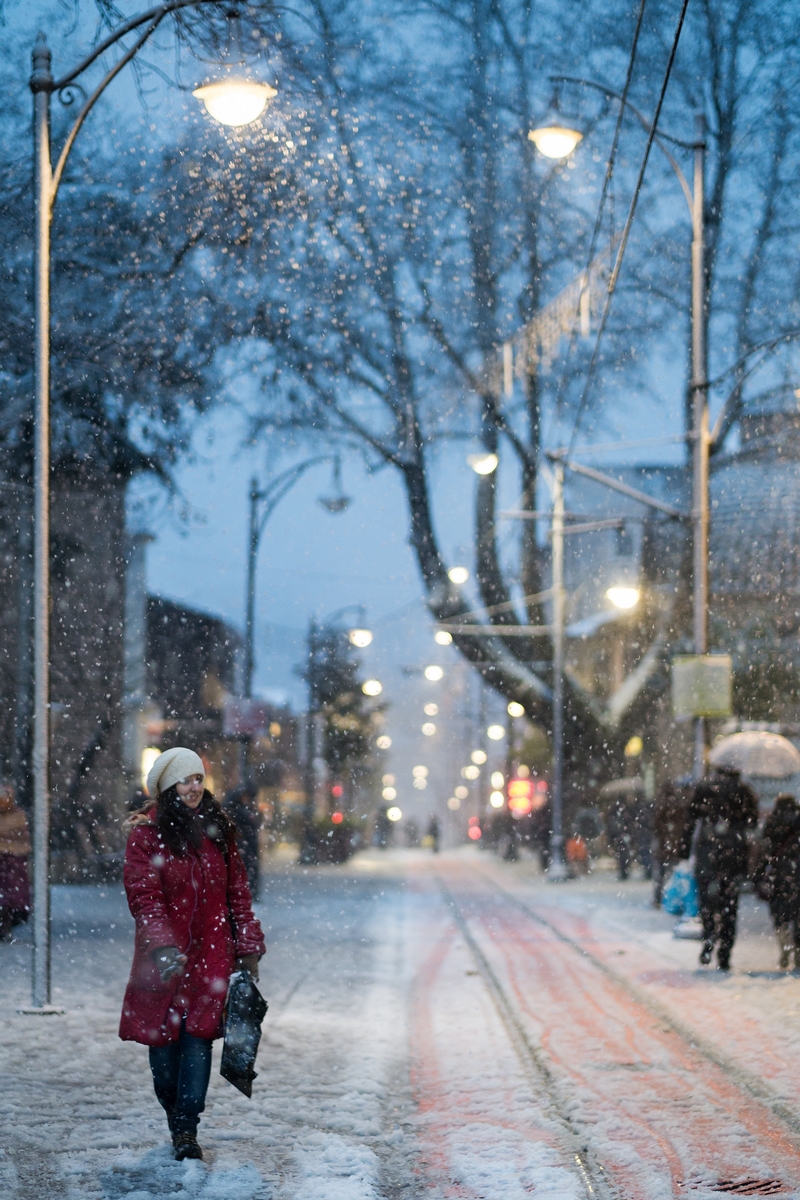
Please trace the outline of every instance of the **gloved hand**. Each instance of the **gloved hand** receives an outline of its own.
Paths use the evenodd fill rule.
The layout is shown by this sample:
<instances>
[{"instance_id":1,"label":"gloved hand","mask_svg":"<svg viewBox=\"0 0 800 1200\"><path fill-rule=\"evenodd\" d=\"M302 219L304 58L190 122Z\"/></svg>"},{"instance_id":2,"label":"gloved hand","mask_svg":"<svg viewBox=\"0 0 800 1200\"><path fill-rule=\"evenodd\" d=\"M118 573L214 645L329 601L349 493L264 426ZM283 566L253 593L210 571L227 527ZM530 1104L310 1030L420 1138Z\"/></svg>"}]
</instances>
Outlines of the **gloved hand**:
<instances>
[{"instance_id":1,"label":"gloved hand","mask_svg":"<svg viewBox=\"0 0 800 1200\"><path fill-rule=\"evenodd\" d=\"M179 951L177 947L171 946L165 946L154 952L154 958L162 983L167 983L175 974L182 975L187 962L187 956Z\"/></svg>"},{"instance_id":2,"label":"gloved hand","mask_svg":"<svg viewBox=\"0 0 800 1200\"><path fill-rule=\"evenodd\" d=\"M259 970L258 965L259 957L256 953L237 957L235 966L237 970L243 970L247 972L252 982L257 982L259 978Z\"/></svg>"}]
</instances>

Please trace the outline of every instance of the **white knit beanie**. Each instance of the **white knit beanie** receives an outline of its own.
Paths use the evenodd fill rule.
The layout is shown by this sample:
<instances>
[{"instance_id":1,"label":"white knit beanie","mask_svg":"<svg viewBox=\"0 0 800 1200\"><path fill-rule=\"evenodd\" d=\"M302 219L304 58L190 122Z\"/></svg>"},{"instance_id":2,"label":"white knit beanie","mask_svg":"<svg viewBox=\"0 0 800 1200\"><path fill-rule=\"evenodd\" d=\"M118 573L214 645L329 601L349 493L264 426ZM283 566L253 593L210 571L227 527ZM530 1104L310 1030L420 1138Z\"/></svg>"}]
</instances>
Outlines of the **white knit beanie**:
<instances>
[{"instance_id":1,"label":"white knit beanie","mask_svg":"<svg viewBox=\"0 0 800 1200\"><path fill-rule=\"evenodd\" d=\"M192 775L199 774L205 779L205 770L202 760L197 753L190 749L182 747L175 747L164 752L158 756L147 776L147 788L150 796L155 799L159 793L166 791L168 788Z\"/></svg>"}]
</instances>

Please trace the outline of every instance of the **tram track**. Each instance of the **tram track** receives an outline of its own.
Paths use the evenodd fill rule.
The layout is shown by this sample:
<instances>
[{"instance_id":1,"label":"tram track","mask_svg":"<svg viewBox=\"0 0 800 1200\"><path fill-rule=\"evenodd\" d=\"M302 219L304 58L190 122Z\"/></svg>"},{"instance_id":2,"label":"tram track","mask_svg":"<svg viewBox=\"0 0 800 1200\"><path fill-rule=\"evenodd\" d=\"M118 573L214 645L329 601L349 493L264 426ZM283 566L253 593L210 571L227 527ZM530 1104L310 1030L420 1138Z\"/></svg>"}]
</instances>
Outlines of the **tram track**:
<instances>
[{"instance_id":1,"label":"tram track","mask_svg":"<svg viewBox=\"0 0 800 1200\"><path fill-rule=\"evenodd\" d=\"M767 1107L785 1126L800 1150L800 1116L783 1102L763 1080L739 1065L706 1038L677 1017L631 980L537 912L523 900L483 872L476 873L519 910L583 958L587 959L616 986L624 990L634 1001L655 1019L667 1026L692 1050L721 1070L745 1093Z\"/></svg>"},{"instance_id":2,"label":"tram track","mask_svg":"<svg viewBox=\"0 0 800 1200\"><path fill-rule=\"evenodd\" d=\"M738 1064L600 956L483 871L470 871L469 876L436 874L437 885L525 1073L545 1099L560 1131L563 1151L574 1164L587 1196L613 1200L636 1200L650 1190L646 1179L659 1180L671 1196L730 1194L800 1196L800 1118L768 1084ZM530 925L511 919L515 909Z\"/></svg>"},{"instance_id":3,"label":"tram track","mask_svg":"<svg viewBox=\"0 0 800 1200\"><path fill-rule=\"evenodd\" d=\"M557 1080L551 1071L540 1048L536 1047L529 1038L503 986L471 932L460 906L442 878L437 875L437 882L444 900L449 908L487 989L524 1073L537 1091L544 1089L548 1099L551 1118L560 1126L565 1149L572 1160L589 1200L622 1200L621 1194L611 1184L565 1108Z\"/></svg>"}]
</instances>

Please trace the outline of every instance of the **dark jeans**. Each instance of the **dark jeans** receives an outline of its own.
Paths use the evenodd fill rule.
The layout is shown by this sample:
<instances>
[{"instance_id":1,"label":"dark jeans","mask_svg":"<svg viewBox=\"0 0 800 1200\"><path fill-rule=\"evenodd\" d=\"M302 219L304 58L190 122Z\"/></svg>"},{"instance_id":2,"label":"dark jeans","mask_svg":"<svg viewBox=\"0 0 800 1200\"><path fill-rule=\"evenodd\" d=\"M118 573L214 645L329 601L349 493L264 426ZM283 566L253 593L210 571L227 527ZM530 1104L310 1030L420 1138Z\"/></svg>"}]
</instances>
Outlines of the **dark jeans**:
<instances>
[{"instance_id":1,"label":"dark jeans","mask_svg":"<svg viewBox=\"0 0 800 1200\"><path fill-rule=\"evenodd\" d=\"M712 944L718 941L720 954L725 960L729 955L735 940L740 885L738 877L720 876L712 876L700 874L697 879L704 940Z\"/></svg>"},{"instance_id":2,"label":"dark jeans","mask_svg":"<svg viewBox=\"0 0 800 1200\"><path fill-rule=\"evenodd\" d=\"M212 1041L187 1034L184 1019L178 1040L161 1047L150 1047L149 1058L156 1097L166 1112L171 1134L196 1134L200 1114L204 1109L211 1067Z\"/></svg>"}]
</instances>

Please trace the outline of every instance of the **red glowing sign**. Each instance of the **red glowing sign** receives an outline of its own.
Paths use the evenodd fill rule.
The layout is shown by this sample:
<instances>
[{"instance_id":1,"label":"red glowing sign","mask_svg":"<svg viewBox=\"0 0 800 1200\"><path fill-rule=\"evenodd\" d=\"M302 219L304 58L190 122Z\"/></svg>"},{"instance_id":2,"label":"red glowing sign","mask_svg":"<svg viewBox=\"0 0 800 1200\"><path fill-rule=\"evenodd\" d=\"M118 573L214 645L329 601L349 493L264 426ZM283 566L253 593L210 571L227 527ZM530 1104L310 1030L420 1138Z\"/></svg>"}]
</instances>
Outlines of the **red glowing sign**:
<instances>
[{"instance_id":1,"label":"red glowing sign","mask_svg":"<svg viewBox=\"0 0 800 1200\"><path fill-rule=\"evenodd\" d=\"M334 797L338 798L343 795L343 786L339 784L334 784L331 789L331 793Z\"/></svg>"},{"instance_id":2,"label":"red glowing sign","mask_svg":"<svg viewBox=\"0 0 800 1200\"><path fill-rule=\"evenodd\" d=\"M480 839L482 835L480 828L476 825L472 825L468 830L468 836L471 840L475 841Z\"/></svg>"},{"instance_id":3,"label":"red glowing sign","mask_svg":"<svg viewBox=\"0 0 800 1200\"><path fill-rule=\"evenodd\" d=\"M344 818L341 812L336 811L331 814L331 822L338 825L342 822Z\"/></svg>"}]
</instances>

